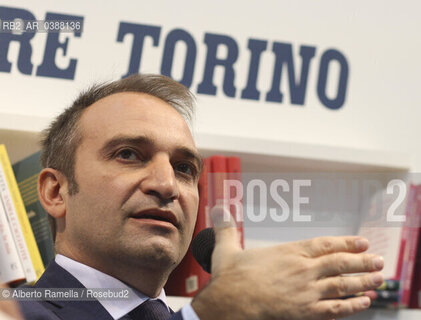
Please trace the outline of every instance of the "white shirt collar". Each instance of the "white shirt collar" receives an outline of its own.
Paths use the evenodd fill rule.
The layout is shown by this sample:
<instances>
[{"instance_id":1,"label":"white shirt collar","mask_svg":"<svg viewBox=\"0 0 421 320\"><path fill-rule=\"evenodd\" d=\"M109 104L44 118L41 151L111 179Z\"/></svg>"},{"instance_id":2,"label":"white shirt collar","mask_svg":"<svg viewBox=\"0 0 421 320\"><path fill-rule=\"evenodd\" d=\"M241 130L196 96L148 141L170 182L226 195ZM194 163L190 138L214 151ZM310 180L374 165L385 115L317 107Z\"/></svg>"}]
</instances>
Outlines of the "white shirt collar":
<instances>
[{"instance_id":1,"label":"white shirt collar","mask_svg":"<svg viewBox=\"0 0 421 320\"><path fill-rule=\"evenodd\" d=\"M81 263L62 255L57 254L55 258L55 262L71 274L87 288L97 288L102 289L115 288L128 289L135 293L130 295L129 299L109 300L98 300L111 316L116 320L122 317L150 298L137 290L131 288L124 283L117 279L100 271ZM159 299L162 301L168 306L164 289L162 289L161 294L155 299Z\"/></svg>"}]
</instances>

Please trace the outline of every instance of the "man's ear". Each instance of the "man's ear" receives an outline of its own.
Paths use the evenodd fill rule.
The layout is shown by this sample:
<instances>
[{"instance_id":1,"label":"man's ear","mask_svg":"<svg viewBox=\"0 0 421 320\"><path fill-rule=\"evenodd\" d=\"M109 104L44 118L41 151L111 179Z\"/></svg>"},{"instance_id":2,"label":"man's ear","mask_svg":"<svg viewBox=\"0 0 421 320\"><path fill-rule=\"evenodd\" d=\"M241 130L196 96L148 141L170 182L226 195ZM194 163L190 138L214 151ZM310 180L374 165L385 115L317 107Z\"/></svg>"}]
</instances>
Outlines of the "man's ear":
<instances>
[{"instance_id":1,"label":"man's ear","mask_svg":"<svg viewBox=\"0 0 421 320\"><path fill-rule=\"evenodd\" d=\"M66 208L65 197L68 193L68 183L66 178L60 171L50 168L46 168L41 171L39 176L38 183L38 192L40 201L42 205L49 214L55 218L60 218L65 216L66 212Z\"/></svg>"}]
</instances>

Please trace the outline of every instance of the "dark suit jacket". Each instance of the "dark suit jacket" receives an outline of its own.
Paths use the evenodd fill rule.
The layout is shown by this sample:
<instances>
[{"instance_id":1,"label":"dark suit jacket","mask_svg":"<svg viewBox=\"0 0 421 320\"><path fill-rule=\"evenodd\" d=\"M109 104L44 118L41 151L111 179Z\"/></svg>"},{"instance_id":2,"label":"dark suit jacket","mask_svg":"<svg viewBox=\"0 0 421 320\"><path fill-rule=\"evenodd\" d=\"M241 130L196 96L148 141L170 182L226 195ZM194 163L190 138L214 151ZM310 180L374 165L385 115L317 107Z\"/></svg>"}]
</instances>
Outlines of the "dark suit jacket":
<instances>
[{"instance_id":1,"label":"dark suit jacket","mask_svg":"<svg viewBox=\"0 0 421 320\"><path fill-rule=\"evenodd\" d=\"M114 320L111 316L101 304L97 301L72 301L20 301L19 304L22 312L26 320L89 320ZM84 288L84 286L73 276L54 261L52 261L46 269L44 273L33 288ZM170 320L184 320L180 311L173 314Z\"/></svg>"}]
</instances>

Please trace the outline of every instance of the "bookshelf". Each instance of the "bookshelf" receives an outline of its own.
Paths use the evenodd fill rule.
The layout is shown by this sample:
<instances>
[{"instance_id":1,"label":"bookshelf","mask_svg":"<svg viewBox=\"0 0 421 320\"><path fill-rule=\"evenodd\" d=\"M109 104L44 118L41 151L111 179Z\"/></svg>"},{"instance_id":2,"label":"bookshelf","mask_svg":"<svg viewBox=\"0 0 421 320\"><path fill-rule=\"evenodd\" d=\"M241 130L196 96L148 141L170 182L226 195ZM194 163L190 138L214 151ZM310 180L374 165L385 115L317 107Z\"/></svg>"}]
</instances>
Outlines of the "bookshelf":
<instances>
[{"instance_id":1,"label":"bookshelf","mask_svg":"<svg viewBox=\"0 0 421 320\"><path fill-rule=\"evenodd\" d=\"M410 160L408 154L379 150L373 150L301 143L272 140L219 135L206 133L197 133L196 138L198 147L205 156L217 153L222 153L226 155L238 156L242 157L243 172L292 172L313 171L332 172L336 171L345 172L407 172L410 168Z\"/></svg>"},{"instance_id":2,"label":"bookshelf","mask_svg":"<svg viewBox=\"0 0 421 320\"><path fill-rule=\"evenodd\" d=\"M409 156L403 153L380 150L369 150L336 146L320 145L263 139L220 135L210 133L198 132L195 137L199 149L204 156L219 153L226 155L241 156L243 165L243 172L361 172L400 172L404 173L411 170L411 162ZM50 119L41 117L36 118L23 115L7 114L0 114L0 143L5 143L12 163L18 161L40 149L38 143L41 130L48 126ZM415 310L369 310L361 314L350 317L347 319L378 320L382 319L409 320L420 319L421 311ZM169 302L173 309L177 310L190 301L190 298L178 297L169 297ZM246 247L260 247L276 243L269 240L246 239Z\"/></svg>"},{"instance_id":3,"label":"bookshelf","mask_svg":"<svg viewBox=\"0 0 421 320\"><path fill-rule=\"evenodd\" d=\"M351 320L415 320L420 319L421 315L421 311L419 310L390 310L376 309L372 309L346 318L344 319Z\"/></svg>"},{"instance_id":4,"label":"bookshelf","mask_svg":"<svg viewBox=\"0 0 421 320\"><path fill-rule=\"evenodd\" d=\"M295 171L358 172L404 172L410 170L411 164L408 154L381 150L373 150L325 145L321 145L244 137L228 136L209 133L198 132L195 136L198 148L204 156L219 153L227 155L240 156L242 160L244 172L291 172ZM6 144L12 163L38 150L39 132L48 126L51 119L47 117L35 117L23 115L0 113L0 142Z\"/></svg>"},{"instance_id":5,"label":"bookshelf","mask_svg":"<svg viewBox=\"0 0 421 320\"><path fill-rule=\"evenodd\" d=\"M421 311L417 310L395 310L373 309L368 310L360 313L349 317L343 318L349 320L416 320L420 319ZM180 309L186 304L190 303L193 298L181 297L168 297L168 302L171 308L176 311Z\"/></svg>"},{"instance_id":6,"label":"bookshelf","mask_svg":"<svg viewBox=\"0 0 421 320\"><path fill-rule=\"evenodd\" d=\"M371 309L349 317L343 318L349 320L416 320L420 319L421 311L417 310L410 310L406 309L398 310L374 309ZM192 298L185 297L168 297L168 302L170 306L173 310L177 310L181 309L184 305L189 304Z\"/></svg>"}]
</instances>

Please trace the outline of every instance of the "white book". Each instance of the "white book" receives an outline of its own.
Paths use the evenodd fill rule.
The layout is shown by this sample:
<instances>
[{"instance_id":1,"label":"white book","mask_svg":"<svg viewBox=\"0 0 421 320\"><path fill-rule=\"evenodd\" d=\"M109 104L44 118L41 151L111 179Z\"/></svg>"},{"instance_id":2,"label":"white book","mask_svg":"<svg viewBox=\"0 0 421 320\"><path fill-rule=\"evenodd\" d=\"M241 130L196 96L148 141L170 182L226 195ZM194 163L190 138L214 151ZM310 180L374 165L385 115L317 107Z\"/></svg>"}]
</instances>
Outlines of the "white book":
<instances>
[{"instance_id":1,"label":"white book","mask_svg":"<svg viewBox=\"0 0 421 320\"><path fill-rule=\"evenodd\" d=\"M0 282L4 283L8 283L16 280L25 279L25 275L13 238L8 221L4 207L3 201L0 198Z\"/></svg>"},{"instance_id":2,"label":"white book","mask_svg":"<svg viewBox=\"0 0 421 320\"><path fill-rule=\"evenodd\" d=\"M25 239L21 227L12 196L8 187L8 186L4 169L0 164L0 197L2 201L4 209L8 219L11 231L14 241L25 275L26 281L31 282L37 280L37 277L35 271Z\"/></svg>"}]
</instances>

